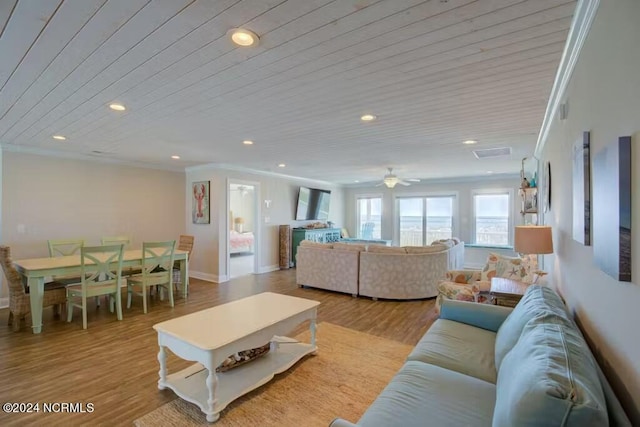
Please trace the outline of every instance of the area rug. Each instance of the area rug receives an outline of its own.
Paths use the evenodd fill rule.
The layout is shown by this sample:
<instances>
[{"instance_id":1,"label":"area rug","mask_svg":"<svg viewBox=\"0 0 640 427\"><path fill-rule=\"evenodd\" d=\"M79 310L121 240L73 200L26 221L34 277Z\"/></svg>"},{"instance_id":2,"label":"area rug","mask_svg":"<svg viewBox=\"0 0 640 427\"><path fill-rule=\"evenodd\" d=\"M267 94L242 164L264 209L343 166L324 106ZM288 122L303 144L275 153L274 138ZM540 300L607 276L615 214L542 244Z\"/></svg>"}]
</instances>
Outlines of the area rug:
<instances>
[{"instance_id":1,"label":"area rug","mask_svg":"<svg viewBox=\"0 0 640 427\"><path fill-rule=\"evenodd\" d=\"M340 417L355 423L403 364L412 346L323 322L317 326L318 353L314 356L307 356L286 372L275 376L270 382L231 403L222 413L215 425L207 423L204 415L197 406L178 398L173 401L134 421L134 425L140 427L175 426L202 426L207 425L219 427L272 426L327 426L334 418ZM294 337L305 342L309 342L309 330Z\"/></svg>"}]
</instances>

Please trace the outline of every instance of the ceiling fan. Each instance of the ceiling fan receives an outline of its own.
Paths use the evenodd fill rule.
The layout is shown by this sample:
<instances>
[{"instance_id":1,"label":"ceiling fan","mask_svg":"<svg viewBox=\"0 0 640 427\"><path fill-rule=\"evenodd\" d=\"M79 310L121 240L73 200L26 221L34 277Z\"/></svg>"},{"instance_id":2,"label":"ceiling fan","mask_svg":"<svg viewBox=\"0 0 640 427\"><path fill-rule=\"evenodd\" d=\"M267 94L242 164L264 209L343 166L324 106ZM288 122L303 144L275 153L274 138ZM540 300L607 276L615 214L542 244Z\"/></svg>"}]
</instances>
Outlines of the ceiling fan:
<instances>
[{"instance_id":1,"label":"ceiling fan","mask_svg":"<svg viewBox=\"0 0 640 427\"><path fill-rule=\"evenodd\" d=\"M376 186L380 186L384 185L389 188L394 188L398 184L405 186L411 185L410 182L420 182L420 180L415 178L404 180L397 177L393 172L393 168L389 167L388 172L384 177L382 182Z\"/></svg>"}]
</instances>

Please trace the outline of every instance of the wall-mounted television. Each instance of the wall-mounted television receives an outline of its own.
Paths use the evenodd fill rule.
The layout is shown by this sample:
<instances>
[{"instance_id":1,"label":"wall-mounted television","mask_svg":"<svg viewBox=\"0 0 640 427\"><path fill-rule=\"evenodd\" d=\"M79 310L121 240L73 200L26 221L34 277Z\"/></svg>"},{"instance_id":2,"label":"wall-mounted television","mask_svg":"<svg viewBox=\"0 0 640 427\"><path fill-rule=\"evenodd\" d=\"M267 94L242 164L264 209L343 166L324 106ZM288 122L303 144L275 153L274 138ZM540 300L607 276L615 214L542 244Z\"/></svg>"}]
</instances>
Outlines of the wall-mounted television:
<instances>
[{"instance_id":1,"label":"wall-mounted television","mask_svg":"<svg viewBox=\"0 0 640 427\"><path fill-rule=\"evenodd\" d=\"M296 220L328 220L330 203L331 191L304 187L300 187L298 195L296 214Z\"/></svg>"}]
</instances>

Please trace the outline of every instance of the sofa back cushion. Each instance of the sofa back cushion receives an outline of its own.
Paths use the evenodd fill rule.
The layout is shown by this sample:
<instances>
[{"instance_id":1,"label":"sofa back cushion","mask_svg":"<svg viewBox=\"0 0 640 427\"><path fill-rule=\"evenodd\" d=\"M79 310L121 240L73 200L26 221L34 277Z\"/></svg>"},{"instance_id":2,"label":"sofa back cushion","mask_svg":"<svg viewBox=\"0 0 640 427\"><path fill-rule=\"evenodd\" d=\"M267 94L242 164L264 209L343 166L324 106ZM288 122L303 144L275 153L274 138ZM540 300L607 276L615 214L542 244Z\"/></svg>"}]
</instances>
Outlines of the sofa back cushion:
<instances>
[{"instance_id":1,"label":"sofa back cushion","mask_svg":"<svg viewBox=\"0 0 640 427\"><path fill-rule=\"evenodd\" d=\"M598 376L596 363L580 333L575 326L558 323L542 323L534 319L525 326L520 339L514 347L505 357L498 371L496 391L496 401L493 418L493 426L608 426L608 420L605 397Z\"/></svg>"},{"instance_id":2,"label":"sofa back cushion","mask_svg":"<svg viewBox=\"0 0 640 427\"><path fill-rule=\"evenodd\" d=\"M335 242L337 243L333 243L333 248L337 250L347 250L351 251L364 252L366 249L366 245L362 244L353 243Z\"/></svg>"},{"instance_id":3,"label":"sofa back cushion","mask_svg":"<svg viewBox=\"0 0 640 427\"><path fill-rule=\"evenodd\" d=\"M506 355L516 344L526 324L531 320L535 318L541 321L552 323L572 324L567 313L563 303L558 295L552 289L538 285L532 285L527 288L524 296L516 306L513 311L502 324L498 330L496 338L495 361L496 369L499 369L503 359Z\"/></svg>"},{"instance_id":4,"label":"sofa back cushion","mask_svg":"<svg viewBox=\"0 0 640 427\"><path fill-rule=\"evenodd\" d=\"M405 249L408 254L421 254L430 253L441 252L448 249L442 245L437 245L435 246L404 246Z\"/></svg>"},{"instance_id":5,"label":"sofa back cushion","mask_svg":"<svg viewBox=\"0 0 640 427\"><path fill-rule=\"evenodd\" d=\"M403 247L391 247L379 245L371 245L367 247L367 252L374 253L379 253L402 254L406 254L407 252L405 248Z\"/></svg>"},{"instance_id":6,"label":"sofa back cushion","mask_svg":"<svg viewBox=\"0 0 640 427\"><path fill-rule=\"evenodd\" d=\"M332 249L333 245L329 243L325 243L315 242L307 240L304 240L300 242L300 246L311 247L315 248Z\"/></svg>"}]
</instances>

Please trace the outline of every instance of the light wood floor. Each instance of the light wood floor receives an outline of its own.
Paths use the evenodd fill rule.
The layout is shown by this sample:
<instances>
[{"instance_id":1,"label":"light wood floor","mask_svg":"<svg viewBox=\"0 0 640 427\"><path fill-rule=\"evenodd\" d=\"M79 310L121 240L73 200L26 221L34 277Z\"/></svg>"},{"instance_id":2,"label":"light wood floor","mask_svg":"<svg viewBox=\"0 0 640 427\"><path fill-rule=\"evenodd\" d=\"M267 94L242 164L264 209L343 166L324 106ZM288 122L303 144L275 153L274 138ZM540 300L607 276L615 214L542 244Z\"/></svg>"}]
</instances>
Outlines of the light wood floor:
<instances>
[{"instance_id":1,"label":"light wood floor","mask_svg":"<svg viewBox=\"0 0 640 427\"><path fill-rule=\"evenodd\" d=\"M152 298L148 314L143 314L141 297L134 298L132 309L127 310L123 304L124 321L117 321L104 302L101 307L90 306L88 330L82 330L81 312L75 311L72 324L61 318L55 318L51 308L46 308L43 317L44 325L42 334L32 335L29 325L24 325L19 333L13 333L7 323L8 309L0 310L0 402L75 402L94 403L94 413L75 414L59 413L6 414L0 411L0 425L131 425L132 421L176 398L171 390L158 391L157 335L151 327L156 323L264 291L271 291L321 301L318 322L328 322L367 333L414 345L436 318L433 300L396 302L390 301L373 301L367 298L354 298L349 295L298 287L295 283L295 269L242 277L219 285L191 278L189 299L177 298L173 310L168 306L168 302ZM170 355L168 362L169 372L181 369L191 364Z\"/></svg>"}]
</instances>

